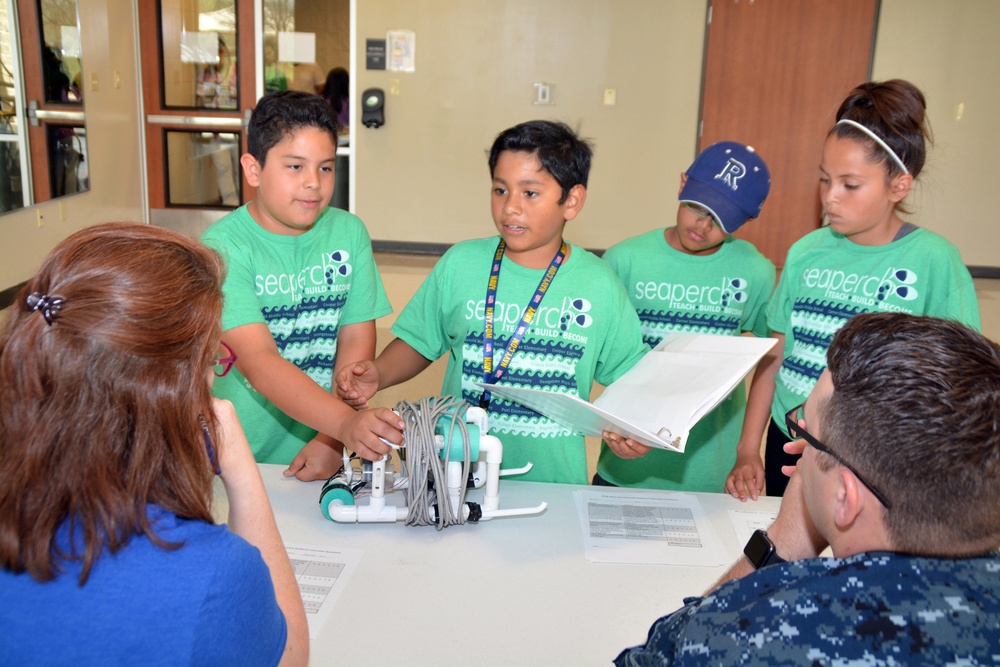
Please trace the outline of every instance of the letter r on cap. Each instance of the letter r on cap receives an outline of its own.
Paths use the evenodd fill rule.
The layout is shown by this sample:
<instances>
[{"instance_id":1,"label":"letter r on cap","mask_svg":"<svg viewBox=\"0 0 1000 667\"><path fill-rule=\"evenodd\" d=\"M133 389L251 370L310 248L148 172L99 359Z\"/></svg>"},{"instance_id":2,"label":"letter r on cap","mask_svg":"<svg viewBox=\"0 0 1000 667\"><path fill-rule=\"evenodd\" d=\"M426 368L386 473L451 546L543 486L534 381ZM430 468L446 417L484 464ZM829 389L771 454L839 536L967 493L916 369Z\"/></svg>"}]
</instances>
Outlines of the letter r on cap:
<instances>
[{"instance_id":1,"label":"letter r on cap","mask_svg":"<svg viewBox=\"0 0 1000 667\"><path fill-rule=\"evenodd\" d=\"M733 190L738 190L738 181L746 174L747 170L744 164L732 158L730 158L724 168L714 179L720 179Z\"/></svg>"}]
</instances>

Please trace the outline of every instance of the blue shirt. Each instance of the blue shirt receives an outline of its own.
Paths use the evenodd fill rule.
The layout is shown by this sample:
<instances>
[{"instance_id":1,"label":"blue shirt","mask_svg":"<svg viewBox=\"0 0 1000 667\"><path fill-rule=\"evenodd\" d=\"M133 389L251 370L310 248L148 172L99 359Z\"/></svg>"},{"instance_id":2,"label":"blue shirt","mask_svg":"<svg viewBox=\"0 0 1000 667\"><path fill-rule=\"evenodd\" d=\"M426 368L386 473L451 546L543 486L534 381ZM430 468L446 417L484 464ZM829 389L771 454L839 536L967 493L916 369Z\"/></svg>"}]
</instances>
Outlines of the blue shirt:
<instances>
[{"instance_id":1,"label":"blue shirt","mask_svg":"<svg viewBox=\"0 0 1000 667\"><path fill-rule=\"evenodd\" d=\"M184 546L173 551L158 547L143 535L136 535L115 555L105 550L95 562L85 586L79 587L80 561L64 561L64 572L49 582L40 583L26 573L17 575L0 569L0 665L186 665L277 665L283 652L288 632L284 617L278 606L268 568L257 549L224 527L180 518L159 508L149 508L158 536L172 542L183 541ZM68 530L63 526L57 539L62 546L68 546Z\"/></svg>"}]
</instances>

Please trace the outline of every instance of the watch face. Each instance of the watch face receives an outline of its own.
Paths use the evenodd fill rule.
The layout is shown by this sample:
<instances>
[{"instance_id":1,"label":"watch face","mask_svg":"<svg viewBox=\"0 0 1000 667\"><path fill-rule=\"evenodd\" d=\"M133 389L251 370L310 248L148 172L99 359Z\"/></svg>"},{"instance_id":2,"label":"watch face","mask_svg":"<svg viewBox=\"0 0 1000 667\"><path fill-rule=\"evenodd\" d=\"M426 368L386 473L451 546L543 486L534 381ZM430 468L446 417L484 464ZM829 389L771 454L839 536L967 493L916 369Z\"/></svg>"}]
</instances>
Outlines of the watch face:
<instances>
[{"instance_id":1,"label":"watch face","mask_svg":"<svg viewBox=\"0 0 1000 667\"><path fill-rule=\"evenodd\" d=\"M774 551L774 547L772 543L765 532L761 530L756 530L751 537L744 548L744 553L750 562L755 568L759 568L767 564Z\"/></svg>"}]
</instances>

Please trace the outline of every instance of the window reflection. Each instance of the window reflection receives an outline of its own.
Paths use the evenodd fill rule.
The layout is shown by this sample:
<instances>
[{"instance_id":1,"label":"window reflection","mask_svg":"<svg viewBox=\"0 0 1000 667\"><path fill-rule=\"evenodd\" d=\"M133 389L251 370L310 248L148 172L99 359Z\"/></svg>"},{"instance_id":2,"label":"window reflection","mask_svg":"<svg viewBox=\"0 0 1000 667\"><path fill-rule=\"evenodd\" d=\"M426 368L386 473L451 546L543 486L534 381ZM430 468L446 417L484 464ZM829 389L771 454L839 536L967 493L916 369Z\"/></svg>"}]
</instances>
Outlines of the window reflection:
<instances>
[{"instance_id":1,"label":"window reflection","mask_svg":"<svg viewBox=\"0 0 1000 667\"><path fill-rule=\"evenodd\" d=\"M42 47L41 51L44 98L47 103L82 105L80 47L80 36L78 24L76 0L38 0L38 9L41 25Z\"/></svg>"},{"instance_id":2,"label":"window reflection","mask_svg":"<svg viewBox=\"0 0 1000 667\"><path fill-rule=\"evenodd\" d=\"M164 133L166 149L167 173L166 202L168 206L186 206L234 208L239 206L241 184L239 159L240 133L221 133L175 130L168 130Z\"/></svg>"},{"instance_id":3,"label":"window reflection","mask_svg":"<svg viewBox=\"0 0 1000 667\"><path fill-rule=\"evenodd\" d=\"M160 7L161 17L161 61L163 69L163 98L165 107L228 110L237 110L239 102L238 81L238 38L235 0L202 0L197 4L179 0L162 0Z\"/></svg>"},{"instance_id":4,"label":"window reflection","mask_svg":"<svg viewBox=\"0 0 1000 667\"><path fill-rule=\"evenodd\" d=\"M47 128L47 150L50 169L50 188L52 198L89 190L89 168L87 157L86 131L83 127L49 124Z\"/></svg>"},{"instance_id":5,"label":"window reflection","mask_svg":"<svg viewBox=\"0 0 1000 667\"><path fill-rule=\"evenodd\" d=\"M9 7L7 0L0 0L0 213L7 212L24 206L20 141L18 130L17 108L19 96L16 74L17 63L13 49Z\"/></svg>"},{"instance_id":6,"label":"window reflection","mask_svg":"<svg viewBox=\"0 0 1000 667\"><path fill-rule=\"evenodd\" d=\"M0 213L24 207L24 202L20 165L20 155L19 146L16 141L1 141L0 146Z\"/></svg>"}]
</instances>

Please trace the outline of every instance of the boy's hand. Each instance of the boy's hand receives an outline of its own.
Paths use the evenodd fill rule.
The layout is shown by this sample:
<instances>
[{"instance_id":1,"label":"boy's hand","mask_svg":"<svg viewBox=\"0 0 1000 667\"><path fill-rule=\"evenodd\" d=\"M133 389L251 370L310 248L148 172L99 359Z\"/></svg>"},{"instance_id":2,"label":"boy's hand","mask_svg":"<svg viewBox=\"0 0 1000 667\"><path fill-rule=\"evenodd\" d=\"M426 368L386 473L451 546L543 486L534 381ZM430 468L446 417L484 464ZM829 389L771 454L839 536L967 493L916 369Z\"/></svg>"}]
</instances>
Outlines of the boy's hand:
<instances>
[{"instance_id":1,"label":"boy's hand","mask_svg":"<svg viewBox=\"0 0 1000 667\"><path fill-rule=\"evenodd\" d=\"M299 453L295 456L287 469L282 474L287 477L295 476L300 481L326 480L333 476L342 464L343 458L341 452L318 438L314 438L303 446Z\"/></svg>"},{"instance_id":2,"label":"boy's hand","mask_svg":"<svg viewBox=\"0 0 1000 667\"><path fill-rule=\"evenodd\" d=\"M378 390L380 386L380 375L378 369L372 360L364 360L351 365L338 372L336 379L337 395L348 405L358 410L367 409L367 402Z\"/></svg>"},{"instance_id":3,"label":"boy's hand","mask_svg":"<svg viewBox=\"0 0 1000 667\"><path fill-rule=\"evenodd\" d=\"M381 440L384 439L396 445L403 445L403 435L404 421L389 408L376 408L355 412L345 420L339 439L347 447L366 460L378 461L392 448Z\"/></svg>"},{"instance_id":4,"label":"boy's hand","mask_svg":"<svg viewBox=\"0 0 1000 667\"><path fill-rule=\"evenodd\" d=\"M764 466L758 451L747 453L739 452L733 468L726 479L725 491L734 497L745 502L748 496L756 502L764 486Z\"/></svg>"},{"instance_id":5,"label":"boy's hand","mask_svg":"<svg viewBox=\"0 0 1000 667\"><path fill-rule=\"evenodd\" d=\"M609 431L602 431L602 437L616 455L623 459L633 459L640 458L646 455L652 448L630 439Z\"/></svg>"}]
</instances>

